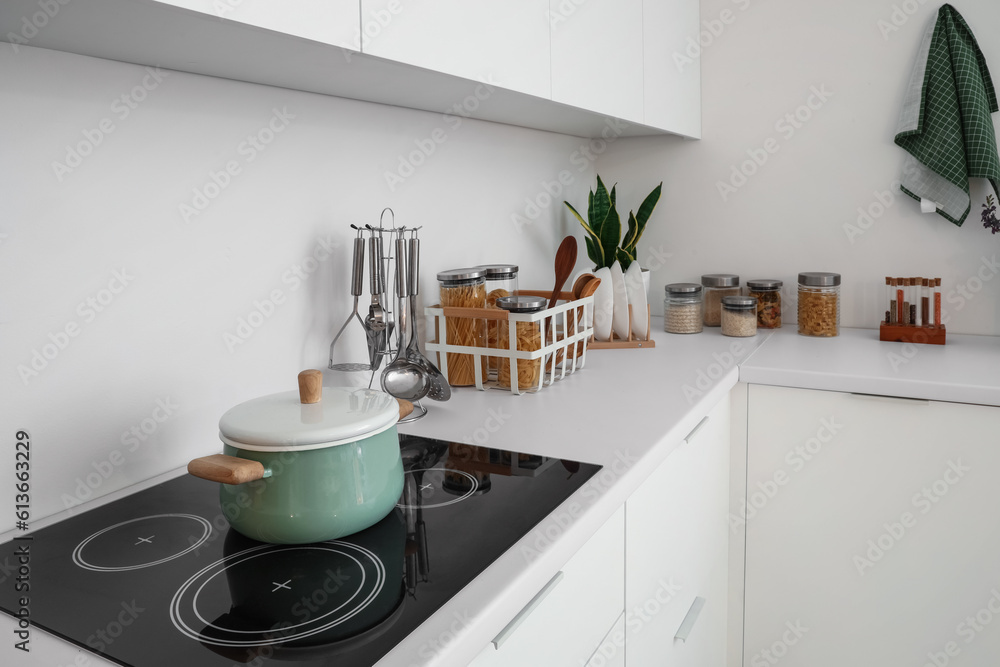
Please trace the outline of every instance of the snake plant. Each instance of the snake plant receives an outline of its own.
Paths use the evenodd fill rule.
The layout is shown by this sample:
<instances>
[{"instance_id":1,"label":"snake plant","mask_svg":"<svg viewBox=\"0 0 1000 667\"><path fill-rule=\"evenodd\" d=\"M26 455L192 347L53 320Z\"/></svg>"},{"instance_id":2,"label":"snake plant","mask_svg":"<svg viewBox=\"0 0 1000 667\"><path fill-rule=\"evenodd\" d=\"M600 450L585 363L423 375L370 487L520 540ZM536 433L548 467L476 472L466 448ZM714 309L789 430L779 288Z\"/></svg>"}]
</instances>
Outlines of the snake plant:
<instances>
[{"instance_id":1,"label":"snake plant","mask_svg":"<svg viewBox=\"0 0 1000 667\"><path fill-rule=\"evenodd\" d=\"M613 265L618 260L624 272L636 258L636 246L644 231L649 217L656 205L661 194L662 182L646 197L635 214L630 210L625 237L621 237L621 220L616 208L616 183L609 192L598 174L597 179L597 189L589 193L588 215L586 221L568 201L564 202L580 222L587 234L586 241L588 254L596 269Z\"/></svg>"}]
</instances>

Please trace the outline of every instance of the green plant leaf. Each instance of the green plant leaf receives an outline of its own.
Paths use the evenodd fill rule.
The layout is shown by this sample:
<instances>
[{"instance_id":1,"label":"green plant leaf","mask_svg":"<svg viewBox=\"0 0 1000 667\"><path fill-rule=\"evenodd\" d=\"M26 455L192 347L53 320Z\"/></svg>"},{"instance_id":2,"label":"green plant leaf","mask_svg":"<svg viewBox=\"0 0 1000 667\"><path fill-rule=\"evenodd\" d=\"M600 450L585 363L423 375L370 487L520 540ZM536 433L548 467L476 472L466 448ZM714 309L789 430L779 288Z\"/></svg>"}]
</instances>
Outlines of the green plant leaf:
<instances>
[{"instance_id":1,"label":"green plant leaf","mask_svg":"<svg viewBox=\"0 0 1000 667\"><path fill-rule=\"evenodd\" d=\"M638 240L638 237L641 233L638 228L637 220L634 214L630 210L629 214L627 231L621 243L621 247L634 255L634 251Z\"/></svg>"},{"instance_id":2,"label":"green plant leaf","mask_svg":"<svg viewBox=\"0 0 1000 667\"><path fill-rule=\"evenodd\" d=\"M588 255L595 267L599 268L603 266L604 264L602 252L600 244L593 239L590 235L584 238L586 242Z\"/></svg>"},{"instance_id":3,"label":"green plant leaf","mask_svg":"<svg viewBox=\"0 0 1000 667\"><path fill-rule=\"evenodd\" d=\"M604 229L604 224L609 212L612 207L610 196L604 184L598 175L598 186L596 192L593 193L591 210L589 212L589 222L591 227L598 237L603 239L605 234Z\"/></svg>"},{"instance_id":4,"label":"green plant leaf","mask_svg":"<svg viewBox=\"0 0 1000 667\"><path fill-rule=\"evenodd\" d=\"M620 264L623 272L627 270L630 265L635 259L635 255L619 247L616 251L616 257Z\"/></svg>"},{"instance_id":5,"label":"green plant leaf","mask_svg":"<svg viewBox=\"0 0 1000 667\"><path fill-rule=\"evenodd\" d=\"M618 246L621 236L621 225L619 215L615 208L610 208L607 213L601 232L600 243L603 250L604 266L610 267L613 263L615 259Z\"/></svg>"}]
</instances>

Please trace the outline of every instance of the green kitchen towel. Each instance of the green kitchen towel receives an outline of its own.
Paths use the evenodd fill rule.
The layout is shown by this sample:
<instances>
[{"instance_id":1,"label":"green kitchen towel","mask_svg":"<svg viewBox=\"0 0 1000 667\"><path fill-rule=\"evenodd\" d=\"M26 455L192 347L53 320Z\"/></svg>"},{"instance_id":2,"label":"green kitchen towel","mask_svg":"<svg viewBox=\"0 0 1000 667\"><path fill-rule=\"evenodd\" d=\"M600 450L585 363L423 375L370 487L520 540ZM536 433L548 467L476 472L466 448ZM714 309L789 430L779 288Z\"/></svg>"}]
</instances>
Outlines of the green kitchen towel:
<instances>
[{"instance_id":1,"label":"green kitchen towel","mask_svg":"<svg viewBox=\"0 0 1000 667\"><path fill-rule=\"evenodd\" d=\"M1000 182L1000 165L991 113L998 111L997 98L983 54L963 17L950 4L944 4L925 32L901 112L895 143L910 153L904 163L901 190L915 199L934 202L940 215L960 227L970 211L969 178L988 178L995 192Z\"/></svg>"}]
</instances>

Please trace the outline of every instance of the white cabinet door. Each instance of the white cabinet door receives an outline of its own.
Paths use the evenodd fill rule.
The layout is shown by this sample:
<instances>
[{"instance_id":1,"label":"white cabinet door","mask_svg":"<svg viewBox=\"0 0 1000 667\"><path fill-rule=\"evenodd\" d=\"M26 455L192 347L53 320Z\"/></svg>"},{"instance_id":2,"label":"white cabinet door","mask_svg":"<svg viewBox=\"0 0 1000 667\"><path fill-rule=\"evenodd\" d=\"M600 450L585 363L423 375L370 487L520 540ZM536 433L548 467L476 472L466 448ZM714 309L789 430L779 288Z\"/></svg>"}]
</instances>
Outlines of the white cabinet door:
<instances>
[{"instance_id":1,"label":"white cabinet door","mask_svg":"<svg viewBox=\"0 0 1000 667\"><path fill-rule=\"evenodd\" d=\"M160 3L173 5L215 16L357 51L360 46L359 0L283 0L279 3L272 0L155 0Z\"/></svg>"},{"instance_id":2,"label":"white cabinet door","mask_svg":"<svg viewBox=\"0 0 1000 667\"><path fill-rule=\"evenodd\" d=\"M685 136L697 138L701 137L701 104L700 47L693 49L691 43L697 46L699 38L699 0L643 0L644 124L665 129ZM724 19L735 18L736 5L722 11ZM722 18L713 19L712 27L723 25Z\"/></svg>"},{"instance_id":3,"label":"white cabinet door","mask_svg":"<svg viewBox=\"0 0 1000 667\"><path fill-rule=\"evenodd\" d=\"M472 667L543 665L575 666L586 664L622 614L624 606L624 508L620 508L566 564L547 587L548 591L533 609L526 609L513 619L509 628L513 628L498 648L490 643L472 663Z\"/></svg>"},{"instance_id":4,"label":"white cabinet door","mask_svg":"<svg viewBox=\"0 0 1000 667\"><path fill-rule=\"evenodd\" d=\"M604 639L585 667L625 667L626 663L625 658L626 651L625 646L626 637L625 622L625 614L623 613Z\"/></svg>"},{"instance_id":5,"label":"white cabinet door","mask_svg":"<svg viewBox=\"0 0 1000 667\"><path fill-rule=\"evenodd\" d=\"M417 3L400 0L361 0L362 52L546 98L550 97L548 0L505 0L501 2L471 2L467 0L439 0Z\"/></svg>"},{"instance_id":6,"label":"white cabinet door","mask_svg":"<svg viewBox=\"0 0 1000 667\"><path fill-rule=\"evenodd\" d=\"M643 123L643 0L591 0L581 3L576 0L550 0L552 100L640 123Z\"/></svg>"},{"instance_id":7,"label":"white cabinet door","mask_svg":"<svg viewBox=\"0 0 1000 667\"><path fill-rule=\"evenodd\" d=\"M750 385L749 389L746 577L744 667L780 664L826 667L849 665L995 665L1000 651L1000 500L996 490L1000 472L1000 408Z\"/></svg>"},{"instance_id":8,"label":"white cabinet door","mask_svg":"<svg viewBox=\"0 0 1000 667\"><path fill-rule=\"evenodd\" d=\"M672 453L626 503L626 663L631 667L662 665L682 667L721 667L725 664L728 603L728 533L730 406L727 396L708 415L705 421ZM685 641L676 638L688 614L698 617Z\"/></svg>"}]
</instances>

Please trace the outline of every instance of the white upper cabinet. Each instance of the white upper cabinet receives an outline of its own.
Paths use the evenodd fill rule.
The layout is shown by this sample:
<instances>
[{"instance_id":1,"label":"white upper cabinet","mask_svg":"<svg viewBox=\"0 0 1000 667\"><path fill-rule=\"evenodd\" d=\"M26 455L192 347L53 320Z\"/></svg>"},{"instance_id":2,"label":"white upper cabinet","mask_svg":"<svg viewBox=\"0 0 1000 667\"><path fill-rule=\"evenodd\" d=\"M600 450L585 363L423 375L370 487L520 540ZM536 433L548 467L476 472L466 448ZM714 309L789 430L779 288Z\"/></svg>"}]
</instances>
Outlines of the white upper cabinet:
<instances>
[{"instance_id":1,"label":"white upper cabinet","mask_svg":"<svg viewBox=\"0 0 1000 667\"><path fill-rule=\"evenodd\" d=\"M643 0L549 0L551 39L552 97L555 101L639 123L644 123L643 87L644 83L643 50Z\"/></svg>"},{"instance_id":2,"label":"white upper cabinet","mask_svg":"<svg viewBox=\"0 0 1000 667\"><path fill-rule=\"evenodd\" d=\"M433 2L409 3L402 0L361 0L362 53L385 58L545 98L550 97L548 0L505 0L501 2L471 2L467 0L437 0Z\"/></svg>"},{"instance_id":3,"label":"white upper cabinet","mask_svg":"<svg viewBox=\"0 0 1000 667\"><path fill-rule=\"evenodd\" d=\"M689 46L699 42L699 3L695 0L643 0L644 124L694 138L701 137L701 83L699 50ZM726 10L730 16L734 10Z\"/></svg>"},{"instance_id":4,"label":"white upper cabinet","mask_svg":"<svg viewBox=\"0 0 1000 667\"><path fill-rule=\"evenodd\" d=\"M172 5L271 30L345 48L359 50L360 37L358 0L283 0L279 3L272 0L156 0L161 3Z\"/></svg>"}]
</instances>

